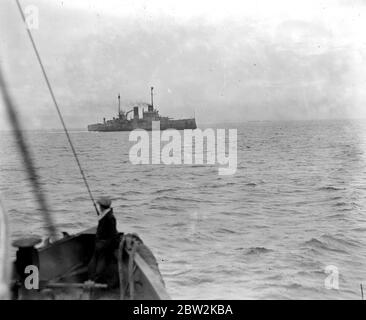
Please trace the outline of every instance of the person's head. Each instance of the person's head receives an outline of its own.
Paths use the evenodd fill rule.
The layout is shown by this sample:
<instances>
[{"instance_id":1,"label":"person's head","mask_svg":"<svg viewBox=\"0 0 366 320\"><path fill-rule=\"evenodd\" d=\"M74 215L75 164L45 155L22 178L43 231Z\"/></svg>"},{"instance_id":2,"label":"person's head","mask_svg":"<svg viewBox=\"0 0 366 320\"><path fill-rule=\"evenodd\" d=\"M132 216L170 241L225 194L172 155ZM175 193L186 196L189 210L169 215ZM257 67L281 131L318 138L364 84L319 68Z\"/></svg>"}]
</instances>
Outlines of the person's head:
<instances>
[{"instance_id":1,"label":"person's head","mask_svg":"<svg viewBox=\"0 0 366 320\"><path fill-rule=\"evenodd\" d=\"M102 211L110 208L112 203L111 199L107 197L103 197L99 198L96 202L99 206L101 210Z\"/></svg>"}]
</instances>

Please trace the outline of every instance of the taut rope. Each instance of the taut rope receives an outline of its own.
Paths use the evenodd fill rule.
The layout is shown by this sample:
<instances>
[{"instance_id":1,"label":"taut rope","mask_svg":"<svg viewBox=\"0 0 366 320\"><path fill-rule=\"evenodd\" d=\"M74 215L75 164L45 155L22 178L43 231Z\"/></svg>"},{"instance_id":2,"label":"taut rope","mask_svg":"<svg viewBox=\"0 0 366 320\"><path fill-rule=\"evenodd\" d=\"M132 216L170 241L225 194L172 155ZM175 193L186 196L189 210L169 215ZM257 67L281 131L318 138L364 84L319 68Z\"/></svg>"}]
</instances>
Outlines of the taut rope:
<instances>
[{"instance_id":1,"label":"taut rope","mask_svg":"<svg viewBox=\"0 0 366 320\"><path fill-rule=\"evenodd\" d=\"M13 127L17 145L23 159L29 179L31 183L42 213L46 223L46 227L48 230L50 237L56 236L56 229L53 222L46 199L44 195L41 190L41 185L29 150L26 144L25 140L16 111L15 107L12 101L8 92L1 68L0 69L0 86L2 89L4 103L11 123Z\"/></svg>"},{"instance_id":2,"label":"taut rope","mask_svg":"<svg viewBox=\"0 0 366 320\"><path fill-rule=\"evenodd\" d=\"M78 167L80 171L82 178L86 187L90 198L98 216L99 214L95 201L88 183L86 179L85 175L73 144L71 138L67 129L62 115L56 99L49 80L44 67L39 53L34 40L31 32L29 28L26 28L30 40L38 61L41 68L42 72L44 78L50 94L55 107L67 138ZM17 5L22 18L26 26L27 25L24 13L20 4L19 0L16 0Z\"/></svg>"}]
</instances>

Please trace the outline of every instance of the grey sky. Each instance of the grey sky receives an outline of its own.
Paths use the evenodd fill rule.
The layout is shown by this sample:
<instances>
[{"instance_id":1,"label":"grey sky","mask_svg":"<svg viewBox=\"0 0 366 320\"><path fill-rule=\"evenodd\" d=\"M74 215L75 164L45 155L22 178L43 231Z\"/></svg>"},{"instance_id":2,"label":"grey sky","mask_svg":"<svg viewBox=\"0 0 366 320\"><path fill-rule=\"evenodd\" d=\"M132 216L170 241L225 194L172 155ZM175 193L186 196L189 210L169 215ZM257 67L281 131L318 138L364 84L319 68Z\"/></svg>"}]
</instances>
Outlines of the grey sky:
<instances>
[{"instance_id":1,"label":"grey sky","mask_svg":"<svg viewBox=\"0 0 366 320\"><path fill-rule=\"evenodd\" d=\"M366 9L361 1L201 1L98 1L94 0L62 1L23 0L21 5L36 5L39 10L39 29L33 32L68 127L83 127L98 120L115 116L117 109L117 93L121 93L123 104L149 100L149 88L152 84L156 89L155 101L162 115L186 117L196 114L198 123L254 120L352 118L366 117L366 83ZM14 1L0 2L0 43L1 63L6 73L11 92L18 104L25 128L60 128L59 122L39 69ZM0 114L0 129L8 128L2 104Z\"/></svg>"}]
</instances>

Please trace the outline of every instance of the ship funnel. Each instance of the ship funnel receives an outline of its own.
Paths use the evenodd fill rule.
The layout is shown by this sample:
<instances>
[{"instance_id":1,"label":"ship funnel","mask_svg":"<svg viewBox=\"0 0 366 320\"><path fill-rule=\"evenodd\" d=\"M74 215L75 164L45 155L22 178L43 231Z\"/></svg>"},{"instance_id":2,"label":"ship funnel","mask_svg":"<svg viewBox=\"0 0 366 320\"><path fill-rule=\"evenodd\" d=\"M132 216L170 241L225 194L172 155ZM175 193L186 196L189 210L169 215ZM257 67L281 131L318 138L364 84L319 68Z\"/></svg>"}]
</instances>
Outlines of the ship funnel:
<instances>
[{"instance_id":1,"label":"ship funnel","mask_svg":"<svg viewBox=\"0 0 366 320\"><path fill-rule=\"evenodd\" d=\"M134 119L139 119L139 108L138 107L134 107L133 109L134 113Z\"/></svg>"},{"instance_id":2,"label":"ship funnel","mask_svg":"<svg viewBox=\"0 0 366 320\"><path fill-rule=\"evenodd\" d=\"M151 104L148 104L148 112L152 112L154 111L153 102L153 91L154 87L151 87Z\"/></svg>"}]
</instances>

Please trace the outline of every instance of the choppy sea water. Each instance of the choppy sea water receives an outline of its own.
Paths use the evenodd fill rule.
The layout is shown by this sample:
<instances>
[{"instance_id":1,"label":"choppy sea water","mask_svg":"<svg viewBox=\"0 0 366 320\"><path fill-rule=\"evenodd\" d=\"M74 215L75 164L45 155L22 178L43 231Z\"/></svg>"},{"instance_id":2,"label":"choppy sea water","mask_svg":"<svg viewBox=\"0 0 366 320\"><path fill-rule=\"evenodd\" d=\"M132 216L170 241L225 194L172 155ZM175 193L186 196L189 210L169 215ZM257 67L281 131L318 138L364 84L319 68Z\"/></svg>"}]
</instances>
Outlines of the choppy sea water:
<instances>
[{"instance_id":1,"label":"choppy sea water","mask_svg":"<svg viewBox=\"0 0 366 320\"><path fill-rule=\"evenodd\" d=\"M307 299L360 299L360 282L366 284L366 121L301 121L295 122L251 122L238 125L217 125L218 128L238 128L238 170L234 176L219 176L216 165L131 165L128 154L131 143L126 132L108 133L70 132L94 195L111 195L120 232L137 232L157 257L167 288L173 299ZM26 135L35 160L37 169L59 230L73 233L95 225L97 220L64 134L52 131L28 131ZM13 239L28 234L46 235L44 225L11 134L2 131L0 139L0 188L1 196L10 216ZM339 290L325 288L327 266L335 266L339 273Z\"/></svg>"}]
</instances>

